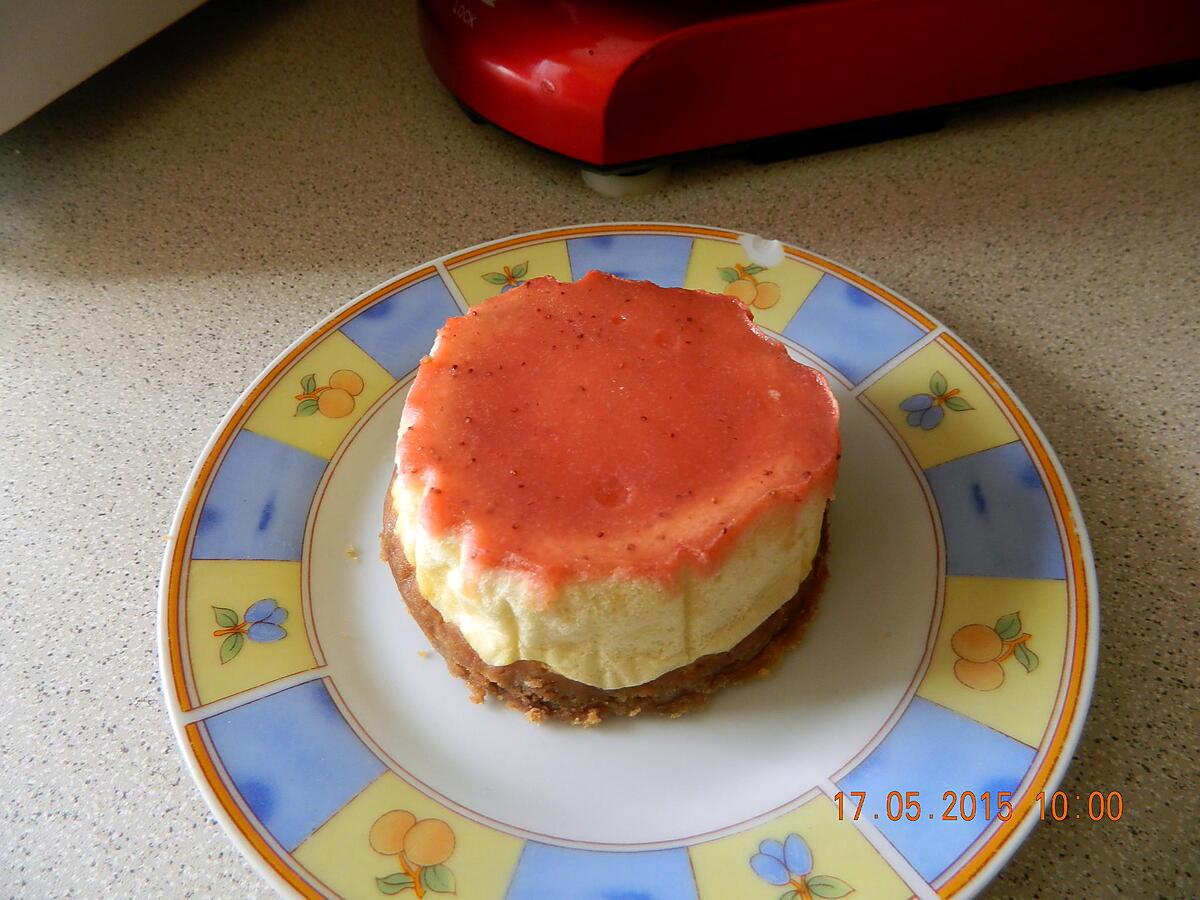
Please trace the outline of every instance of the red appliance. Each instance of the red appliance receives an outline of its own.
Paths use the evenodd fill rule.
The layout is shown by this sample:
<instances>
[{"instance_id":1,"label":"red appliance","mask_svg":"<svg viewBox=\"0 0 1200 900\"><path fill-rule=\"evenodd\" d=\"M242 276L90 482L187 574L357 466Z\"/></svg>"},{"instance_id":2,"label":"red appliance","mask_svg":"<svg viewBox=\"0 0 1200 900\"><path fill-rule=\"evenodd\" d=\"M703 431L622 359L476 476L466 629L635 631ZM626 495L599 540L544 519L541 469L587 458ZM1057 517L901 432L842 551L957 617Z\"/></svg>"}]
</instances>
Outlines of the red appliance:
<instances>
[{"instance_id":1,"label":"red appliance","mask_svg":"<svg viewBox=\"0 0 1200 900\"><path fill-rule=\"evenodd\" d=\"M808 148L873 138L872 130L846 124L867 122L902 132L925 129L946 109L980 98L1159 67L1155 77L1194 77L1193 65L1200 56L1200 3L1195 0L1011 0L1001 3L966 0L824 0L820 2L664 2L616 0L421 0L419 17L423 47L437 76L470 113L534 144L600 171L620 171L699 151L733 147L799 133L807 135Z\"/></svg>"}]
</instances>

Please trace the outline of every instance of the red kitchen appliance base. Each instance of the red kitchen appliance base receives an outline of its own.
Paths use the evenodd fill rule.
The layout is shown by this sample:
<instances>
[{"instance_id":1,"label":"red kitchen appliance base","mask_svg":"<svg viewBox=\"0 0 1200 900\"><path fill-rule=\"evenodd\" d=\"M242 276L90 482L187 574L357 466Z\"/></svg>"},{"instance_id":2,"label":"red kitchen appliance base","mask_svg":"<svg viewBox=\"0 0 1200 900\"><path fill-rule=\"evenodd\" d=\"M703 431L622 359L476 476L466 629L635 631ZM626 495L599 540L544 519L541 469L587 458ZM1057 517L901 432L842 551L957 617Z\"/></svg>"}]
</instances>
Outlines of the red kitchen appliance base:
<instances>
[{"instance_id":1,"label":"red kitchen appliance base","mask_svg":"<svg viewBox=\"0 0 1200 900\"><path fill-rule=\"evenodd\" d=\"M1194 78L1200 53L1200 4L1192 0L1055 0L1012 0L1004 4L963 3L959 0L832 0L792 3L639 3L603 0L422 0L418 11L422 43L436 75L470 113L544 149L599 171L628 171L720 148L765 160L936 128L947 111L980 99L1134 72L1144 83Z\"/></svg>"}]
</instances>

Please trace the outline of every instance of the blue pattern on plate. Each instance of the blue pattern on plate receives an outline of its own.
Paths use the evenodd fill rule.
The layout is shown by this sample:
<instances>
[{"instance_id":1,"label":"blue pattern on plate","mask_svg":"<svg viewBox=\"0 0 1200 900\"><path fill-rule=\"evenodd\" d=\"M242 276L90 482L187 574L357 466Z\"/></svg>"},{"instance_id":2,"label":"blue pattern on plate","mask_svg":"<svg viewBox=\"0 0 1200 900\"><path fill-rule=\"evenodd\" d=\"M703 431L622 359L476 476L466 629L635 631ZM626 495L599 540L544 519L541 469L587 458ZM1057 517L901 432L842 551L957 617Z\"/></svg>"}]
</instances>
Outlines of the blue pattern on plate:
<instances>
[{"instance_id":1,"label":"blue pattern on plate","mask_svg":"<svg viewBox=\"0 0 1200 900\"><path fill-rule=\"evenodd\" d=\"M894 729L872 753L837 784L844 792L863 791L866 795L861 818L872 822L928 882L937 879L986 828L982 795L990 794L990 814L995 818L998 792L1014 792L1034 759L1034 749L938 705L917 697L898 721ZM886 811L889 792L903 793L915 790L921 807L918 821L891 821ZM946 790L958 796L971 791L978 800L974 820L943 821L942 815L950 801L942 798ZM847 798L848 809L853 809L858 800ZM893 798L892 813L896 813L896 802Z\"/></svg>"},{"instance_id":2,"label":"blue pattern on plate","mask_svg":"<svg viewBox=\"0 0 1200 900\"><path fill-rule=\"evenodd\" d=\"M691 238L648 235L612 235L570 239L567 244L573 278L580 279L590 270L607 272L620 277L635 280L648 280L665 287L683 287L692 244Z\"/></svg>"},{"instance_id":3,"label":"blue pattern on plate","mask_svg":"<svg viewBox=\"0 0 1200 900\"><path fill-rule=\"evenodd\" d=\"M250 559L299 560L306 520L316 487L326 467L326 461L310 453L243 429L234 439L215 476L197 525L193 554L195 559Z\"/></svg>"},{"instance_id":4,"label":"blue pattern on plate","mask_svg":"<svg viewBox=\"0 0 1200 900\"><path fill-rule=\"evenodd\" d=\"M856 384L888 360L923 336L926 332L858 287L831 274L825 274L784 329L784 335L822 358Z\"/></svg>"},{"instance_id":5,"label":"blue pattern on plate","mask_svg":"<svg viewBox=\"0 0 1200 900\"><path fill-rule=\"evenodd\" d=\"M959 458L925 470L941 516L947 544L947 568L950 575L1053 579L1066 578L1063 550L1047 492L1023 443L1015 442Z\"/></svg>"},{"instance_id":6,"label":"blue pattern on plate","mask_svg":"<svg viewBox=\"0 0 1200 900\"><path fill-rule=\"evenodd\" d=\"M400 379L418 366L420 360L433 344L436 332L448 318L462 314L440 277L434 275L396 291L359 313L341 328L342 333L383 366L395 379Z\"/></svg>"},{"instance_id":7,"label":"blue pattern on plate","mask_svg":"<svg viewBox=\"0 0 1200 900\"><path fill-rule=\"evenodd\" d=\"M608 852L561 848L530 841L526 843L506 896L506 900L677 900L698 900L694 879L686 849L632 852Z\"/></svg>"},{"instance_id":8,"label":"blue pattern on plate","mask_svg":"<svg viewBox=\"0 0 1200 900\"><path fill-rule=\"evenodd\" d=\"M357 737L339 713L323 682L317 679L211 717L205 723L212 742L239 793L265 828L290 852L384 771L384 765Z\"/></svg>"}]
</instances>

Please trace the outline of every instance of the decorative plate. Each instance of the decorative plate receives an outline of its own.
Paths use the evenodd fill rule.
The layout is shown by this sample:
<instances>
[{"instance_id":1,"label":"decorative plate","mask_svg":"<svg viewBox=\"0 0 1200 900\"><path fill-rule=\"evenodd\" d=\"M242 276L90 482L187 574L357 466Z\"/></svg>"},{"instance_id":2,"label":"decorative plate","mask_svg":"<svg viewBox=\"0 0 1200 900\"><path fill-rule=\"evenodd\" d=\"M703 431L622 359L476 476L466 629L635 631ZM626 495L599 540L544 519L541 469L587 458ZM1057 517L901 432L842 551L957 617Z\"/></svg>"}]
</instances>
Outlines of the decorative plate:
<instances>
[{"instance_id":1,"label":"decorative plate","mask_svg":"<svg viewBox=\"0 0 1200 900\"><path fill-rule=\"evenodd\" d=\"M608 224L559 229L505 239L442 257L367 292L296 341L241 397L201 455L176 515L162 573L160 649L166 699L181 749L210 806L245 854L285 894L372 898L453 893L464 900L647 898L658 900L787 900L972 896L1003 864L1040 815L1037 795L1055 788L1079 738L1093 679L1097 644L1097 585L1082 518L1060 465L1029 414L987 364L929 315L858 274L808 252L718 228L655 224ZM844 454L832 525L829 580L810 630L772 678L722 691L705 711L676 720L639 717L588 730L530 723L494 702L474 707L408 616L377 546L400 409L415 368L444 321L508 287L542 274L568 280L593 269L674 286L731 292L801 361L825 371L841 402Z\"/></svg>"}]
</instances>

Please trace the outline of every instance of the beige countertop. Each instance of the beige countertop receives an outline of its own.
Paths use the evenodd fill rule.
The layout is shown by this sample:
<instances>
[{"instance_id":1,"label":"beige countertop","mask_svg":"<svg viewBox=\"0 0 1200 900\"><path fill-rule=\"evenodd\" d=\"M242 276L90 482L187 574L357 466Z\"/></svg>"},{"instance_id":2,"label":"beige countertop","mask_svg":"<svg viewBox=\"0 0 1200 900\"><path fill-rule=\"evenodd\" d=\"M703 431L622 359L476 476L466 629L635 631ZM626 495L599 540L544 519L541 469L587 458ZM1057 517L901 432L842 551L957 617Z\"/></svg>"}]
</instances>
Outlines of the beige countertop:
<instances>
[{"instance_id":1,"label":"beige countertop","mask_svg":"<svg viewBox=\"0 0 1200 900\"><path fill-rule=\"evenodd\" d=\"M1089 521L1103 594L1101 660L1091 714L1064 788L1123 792L1125 816L1119 823L1053 822L1039 826L985 896L1194 896L1200 892L1196 743L1200 466L1200 84L1140 93L1114 88L1055 94L966 114L939 133L762 167L732 161L689 166L656 195L614 202L587 191L574 168L465 119L422 62L407 3L212 4L0 138L0 330L6 470L0 478L0 760L0 896L267 896L270 892L211 818L174 745L159 689L155 652L156 590L164 537L189 470L219 418L262 368L306 328L386 276L453 249L528 229L602 220L662 220L720 225L783 239L849 264L924 306L970 342L1012 384L1056 447Z\"/></svg>"}]
</instances>

